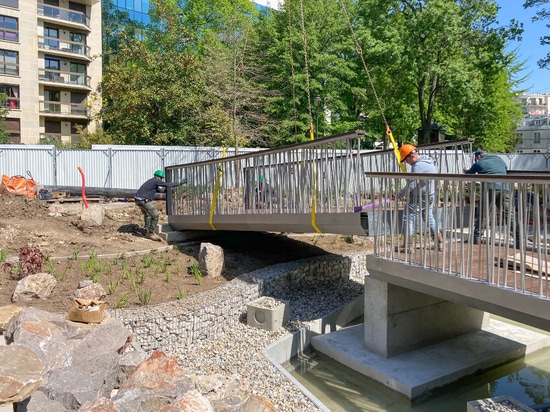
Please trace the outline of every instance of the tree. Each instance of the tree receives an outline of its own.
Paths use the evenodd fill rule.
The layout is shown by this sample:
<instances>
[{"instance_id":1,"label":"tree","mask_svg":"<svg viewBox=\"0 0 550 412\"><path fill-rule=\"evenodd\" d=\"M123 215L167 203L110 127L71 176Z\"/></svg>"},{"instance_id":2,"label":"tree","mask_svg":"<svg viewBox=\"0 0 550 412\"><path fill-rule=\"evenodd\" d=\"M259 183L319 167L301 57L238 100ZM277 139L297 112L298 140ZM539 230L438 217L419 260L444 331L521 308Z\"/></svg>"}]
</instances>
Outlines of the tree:
<instances>
[{"instance_id":1,"label":"tree","mask_svg":"<svg viewBox=\"0 0 550 412\"><path fill-rule=\"evenodd\" d=\"M538 10L532 20L537 21L549 20L549 21L546 25L546 28L550 29L550 15L550 10L544 8L539 10ZM526 0L523 6L524 8L537 7L546 4L550 4L550 0ZM550 68L550 52L542 59L537 62L540 68ZM550 45L550 35L547 34L540 37L540 45Z\"/></svg>"},{"instance_id":2,"label":"tree","mask_svg":"<svg viewBox=\"0 0 550 412\"><path fill-rule=\"evenodd\" d=\"M103 94L103 109L100 115L104 122L106 132L100 136L88 136L88 140L110 138L122 144L206 145L226 145L252 140L263 122L254 119L261 93L258 92L253 65L247 59L246 43L249 38L248 29L255 10L249 0L227 1L196 0L183 2L154 0L151 4L150 16L152 23L142 31L140 38L132 37L118 43L118 52L112 55L100 89Z\"/></svg>"},{"instance_id":3,"label":"tree","mask_svg":"<svg viewBox=\"0 0 550 412\"><path fill-rule=\"evenodd\" d=\"M363 44L373 44L367 56L369 65L374 68L378 88L391 97L386 108L393 129L398 129L407 141L413 134L417 126L399 121L400 113L408 123L412 120L411 113L416 111L422 132L418 137L418 144L429 143L432 124L435 120L449 129L454 129L455 113L459 107L472 107L481 102L479 93L485 80L502 70L508 71L511 63L504 58L504 49L507 41L517 35L517 25L508 28L496 27L497 6L490 0L473 0L458 2L443 0L415 0L406 2L395 0L379 0L360 3L363 7L361 11L365 29L361 32ZM372 21L378 22L377 26L367 25Z\"/></svg>"},{"instance_id":4,"label":"tree","mask_svg":"<svg viewBox=\"0 0 550 412\"><path fill-rule=\"evenodd\" d=\"M522 112L520 104L516 103L513 98L512 87L508 73L502 71L491 78L487 78L479 92L482 97L480 103L466 110L460 111L456 124L464 126L460 137L475 138L474 146L490 152L504 153L514 151L518 141L517 134L515 130L522 117Z\"/></svg>"},{"instance_id":5,"label":"tree","mask_svg":"<svg viewBox=\"0 0 550 412\"><path fill-rule=\"evenodd\" d=\"M271 121L263 111L266 97L273 94L264 85L268 76L260 58L256 53L258 40L255 29L258 24L257 10L249 0L235 1L223 7L223 18L215 24L216 28L204 42L200 60L201 74L206 86L205 90L211 101L212 107L226 116L225 122L220 124L230 127L226 136L232 141L237 152L240 145L252 145L264 147L269 145L266 131ZM218 7L224 3L215 2ZM208 36L202 30L204 39Z\"/></svg>"},{"instance_id":6,"label":"tree","mask_svg":"<svg viewBox=\"0 0 550 412\"><path fill-rule=\"evenodd\" d=\"M330 0L303 0L303 2L286 2L282 11L271 11L263 20L258 28L260 40L257 54L262 56L267 69L272 75L267 84L268 90L277 92L275 96L269 96L265 112L278 122L271 131L273 137L272 146L293 143L309 139L310 124L317 125L314 99L317 95L321 99L319 109L319 135L331 135L355 129L363 123L358 118L361 111L358 95L364 94L364 87L357 88L358 71L355 49L345 18L338 3ZM303 14L299 4L303 4Z\"/></svg>"}]
</instances>

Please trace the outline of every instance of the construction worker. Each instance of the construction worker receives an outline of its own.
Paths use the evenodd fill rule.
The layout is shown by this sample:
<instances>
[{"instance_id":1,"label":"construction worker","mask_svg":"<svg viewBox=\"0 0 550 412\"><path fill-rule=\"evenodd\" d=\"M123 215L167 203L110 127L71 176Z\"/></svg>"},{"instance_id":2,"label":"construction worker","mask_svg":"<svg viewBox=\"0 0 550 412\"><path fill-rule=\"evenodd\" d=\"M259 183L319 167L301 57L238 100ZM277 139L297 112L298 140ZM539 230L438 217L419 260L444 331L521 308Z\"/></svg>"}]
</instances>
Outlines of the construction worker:
<instances>
[{"instance_id":1,"label":"construction worker","mask_svg":"<svg viewBox=\"0 0 550 412\"><path fill-rule=\"evenodd\" d=\"M437 235L438 247L442 248L443 240L442 234L436 229L436 223L433 212L433 204L435 196L435 185L434 180L420 179L410 179L404 188L399 191L397 197L399 198L408 197L408 206L404 212L404 221L407 233L406 233L404 242L401 248L407 248L407 239L409 246L409 252L411 251L412 241L412 237L414 233L415 219L419 219L422 222L429 222L430 233L433 240ZM427 156L420 156L416 151L416 146L409 144L405 144L399 148L400 161L411 165L411 173L426 173L437 174L438 171L431 158Z\"/></svg>"},{"instance_id":2,"label":"construction worker","mask_svg":"<svg viewBox=\"0 0 550 412\"><path fill-rule=\"evenodd\" d=\"M274 188L266 181L263 175L259 175L259 182L258 186L255 191L256 193L256 208L270 208L272 200L275 200L276 196L276 192Z\"/></svg>"},{"instance_id":3,"label":"construction worker","mask_svg":"<svg viewBox=\"0 0 550 412\"><path fill-rule=\"evenodd\" d=\"M154 233L155 229L157 226L159 218L159 213L154 205L153 200L160 187L175 186L180 184L178 183L167 183L163 181L165 175L162 170L156 170L154 173L152 178L143 183L136 193L134 199L136 204L141 210L144 216L144 224L145 236L149 239L156 241L161 241L161 237Z\"/></svg>"},{"instance_id":4,"label":"construction worker","mask_svg":"<svg viewBox=\"0 0 550 412\"><path fill-rule=\"evenodd\" d=\"M492 219L496 219L496 211L502 212L509 225L511 237L515 239L515 244L518 249L520 242L518 221L514 219L514 212L515 206L511 204L510 193L510 184L497 181L495 182L481 183L482 192L479 198L479 206L475 212L475 218L473 238L471 241L475 244L481 244L480 238L487 227L486 216L490 216ZM504 161L498 155L488 154L484 149L478 149L474 154L475 161L470 168L466 167L463 168L465 174L480 174L503 175L507 175L507 167ZM487 205L486 198L489 202Z\"/></svg>"}]
</instances>

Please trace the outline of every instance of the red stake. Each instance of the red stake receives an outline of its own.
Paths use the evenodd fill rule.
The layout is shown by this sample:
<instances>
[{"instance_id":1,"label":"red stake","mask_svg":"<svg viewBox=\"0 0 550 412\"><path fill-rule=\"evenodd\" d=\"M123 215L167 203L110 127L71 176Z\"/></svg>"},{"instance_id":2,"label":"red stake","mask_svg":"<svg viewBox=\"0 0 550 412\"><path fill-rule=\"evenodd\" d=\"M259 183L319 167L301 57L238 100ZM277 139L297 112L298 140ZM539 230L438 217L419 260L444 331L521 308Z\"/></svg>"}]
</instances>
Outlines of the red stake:
<instances>
[{"instance_id":1,"label":"red stake","mask_svg":"<svg viewBox=\"0 0 550 412\"><path fill-rule=\"evenodd\" d=\"M86 199L85 190L85 177L82 169L79 165L78 169L81 175L82 181L82 188L81 193L83 201L84 204L86 209L88 208L88 204Z\"/></svg>"}]
</instances>

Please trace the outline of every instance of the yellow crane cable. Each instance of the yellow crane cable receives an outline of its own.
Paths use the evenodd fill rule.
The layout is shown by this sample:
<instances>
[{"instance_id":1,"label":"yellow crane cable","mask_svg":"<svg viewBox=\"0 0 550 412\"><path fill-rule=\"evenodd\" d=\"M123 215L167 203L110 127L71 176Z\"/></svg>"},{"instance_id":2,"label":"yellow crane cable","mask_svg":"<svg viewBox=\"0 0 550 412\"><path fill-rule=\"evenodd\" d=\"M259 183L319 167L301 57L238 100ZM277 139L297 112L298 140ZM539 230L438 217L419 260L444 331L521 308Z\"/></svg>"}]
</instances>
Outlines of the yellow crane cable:
<instances>
[{"instance_id":1,"label":"yellow crane cable","mask_svg":"<svg viewBox=\"0 0 550 412\"><path fill-rule=\"evenodd\" d=\"M313 123L311 104L310 86L307 53L307 44L303 6L303 1L300 0L300 10L302 35L304 54L306 81L306 86L308 106L308 111L310 123L310 140L314 140ZM316 170L316 164L314 161L313 168L313 191L312 195L311 218L311 223L314 230L318 233L322 233L318 227L316 221L316 204L317 198L316 194L317 190L316 177L317 173Z\"/></svg>"},{"instance_id":2,"label":"yellow crane cable","mask_svg":"<svg viewBox=\"0 0 550 412\"><path fill-rule=\"evenodd\" d=\"M345 16L353 39L355 44L356 50L360 58L362 63L371 87L380 111L382 117L386 127L386 133L388 136L393 147L395 155L402 172L407 172L405 164L401 162L401 160L398 149L389 125L386 118L379 98L375 88L374 83L371 77L364 58L362 49L358 41L352 26L350 18L346 8L344 4L343 0L339 0L341 6Z\"/></svg>"},{"instance_id":3,"label":"yellow crane cable","mask_svg":"<svg viewBox=\"0 0 550 412\"><path fill-rule=\"evenodd\" d=\"M209 219L209 223L212 230L217 230L213 223L213 219L215 210L217 203L217 196L218 198L220 184L223 173L223 169L222 167L223 163L220 163L213 193L211 204ZM224 158L226 154L226 148L223 148L222 154L222 158Z\"/></svg>"}]
</instances>

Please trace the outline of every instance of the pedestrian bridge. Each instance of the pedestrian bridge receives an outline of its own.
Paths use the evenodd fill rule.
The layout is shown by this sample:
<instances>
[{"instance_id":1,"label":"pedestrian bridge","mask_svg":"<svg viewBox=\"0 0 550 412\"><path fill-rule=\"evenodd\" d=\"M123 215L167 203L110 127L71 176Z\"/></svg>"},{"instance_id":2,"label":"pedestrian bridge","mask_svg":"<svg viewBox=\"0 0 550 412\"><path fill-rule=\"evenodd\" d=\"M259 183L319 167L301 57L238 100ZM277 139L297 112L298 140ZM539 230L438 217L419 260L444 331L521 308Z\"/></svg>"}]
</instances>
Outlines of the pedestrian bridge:
<instances>
[{"instance_id":1,"label":"pedestrian bridge","mask_svg":"<svg viewBox=\"0 0 550 412\"><path fill-rule=\"evenodd\" d=\"M472 142L467 140L440 143L418 147L419 153L432 157L440 173L436 175L401 173L393 151L361 151L362 132L354 132L264 151L166 168L167 181L176 182L186 180L186 184L169 190L167 204L168 222L175 230L244 231L262 231L370 236L374 238L374 253L367 257L367 268L372 278L501 316L550 331L548 242L550 193L550 174L513 173L505 176L465 175L461 169L473 162ZM402 217L409 200L395 200L395 195L409 180L422 178L436 181L436 199L434 209L438 230L444 234L444 242L433 241L426 230L427 216L420 215L416 221L417 231L406 250L399 247L403 241ZM499 208L486 208L481 212L480 204L494 204L500 197L497 192L485 190L486 184L495 181L508 183L515 212L509 216L499 213ZM480 244L473 244L473 223L480 212L487 224Z\"/></svg>"}]
</instances>

